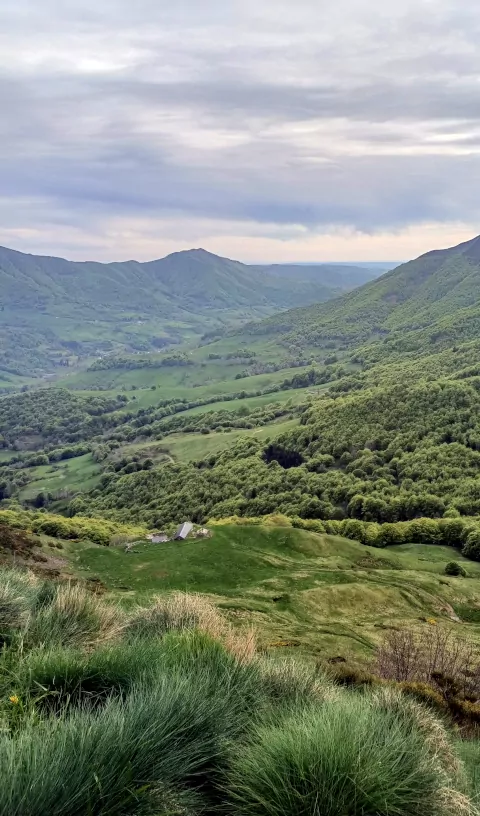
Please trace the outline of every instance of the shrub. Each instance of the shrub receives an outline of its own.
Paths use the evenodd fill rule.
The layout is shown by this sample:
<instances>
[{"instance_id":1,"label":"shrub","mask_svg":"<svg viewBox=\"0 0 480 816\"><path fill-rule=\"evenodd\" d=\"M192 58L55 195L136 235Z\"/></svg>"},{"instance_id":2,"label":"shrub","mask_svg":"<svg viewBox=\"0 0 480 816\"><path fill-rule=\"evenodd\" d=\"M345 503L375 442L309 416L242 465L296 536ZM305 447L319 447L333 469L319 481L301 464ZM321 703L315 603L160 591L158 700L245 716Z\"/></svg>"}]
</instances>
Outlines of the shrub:
<instances>
[{"instance_id":1,"label":"shrub","mask_svg":"<svg viewBox=\"0 0 480 816\"><path fill-rule=\"evenodd\" d=\"M465 569L457 562L452 561L447 563L444 570L445 574L451 576L461 576L465 577L466 573Z\"/></svg>"},{"instance_id":2,"label":"shrub","mask_svg":"<svg viewBox=\"0 0 480 816\"><path fill-rule=\"evenodd\" d=\"M407 695L430 707L439 711L445 711L446 707L445 701L441 694L430 685L428 683L411 681L410 683L406 681L399 684L399 688Z\"/></svg>"},{"instance_id":3,"label":"shrub","mask_svg":"<svg viewBox=\"0 0 480 816\"><path fill-rule=\"evenodd\" d=\"M417 816L421 813L437 816L455 812L445 807L442 794L446 781L446 776L422 732L397 711L375 706L368 698L345 693L335 702L325 702L323 706L287 716L274 725L257 728L254 740L242 747L232 756L228 787L237 815L280 816L287 814L318 814L322 816L358 816L365 814L396 816Z\"/></svg>"},{"instance_id":4,"label":"shrub","mask_svg":"<svg viewBox=\"0 0 480 816\"><path fill-rule=\"evenodd\" d=\"M454 629L436 626L427 631L417 633L407 630L390 631L385 637L383 643L377 651L377 663L376 670L380 677L401 682L427 683L433 685L445 698L459 694L476 695L480 694L480 656L475 645L458 637Z\"/></svg>"},{"instance_id":5,"label":"shrub","mask_svg":"<svg viewBox=\"0 0 480 816\"><path fill-rule=\"evenodd\" d=\"M468 533L465 543L462 550L462 554L466 557L472 560L480 561L480 529L475 529Z\"/></svg>"}]
</instances>

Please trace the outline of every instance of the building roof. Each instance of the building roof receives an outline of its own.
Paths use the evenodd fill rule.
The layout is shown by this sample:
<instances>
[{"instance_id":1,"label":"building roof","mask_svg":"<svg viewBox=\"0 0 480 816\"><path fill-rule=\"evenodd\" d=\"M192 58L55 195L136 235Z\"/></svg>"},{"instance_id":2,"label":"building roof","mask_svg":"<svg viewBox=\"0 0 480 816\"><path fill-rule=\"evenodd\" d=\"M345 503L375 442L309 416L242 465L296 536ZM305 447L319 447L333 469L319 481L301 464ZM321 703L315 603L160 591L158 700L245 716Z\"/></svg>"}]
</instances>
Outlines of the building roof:
<instances>
[{"instance_id":1,"label":"building roof","mask_svg":"<svg viewBox=\"0 0 480 816\"><path fill-rule=\"evenodd\" d=\"M182 539L186 538L193 528L193 524L189 522L185 522L180 525L175 534L174 539Z\"/></svg>"}]
</instances>

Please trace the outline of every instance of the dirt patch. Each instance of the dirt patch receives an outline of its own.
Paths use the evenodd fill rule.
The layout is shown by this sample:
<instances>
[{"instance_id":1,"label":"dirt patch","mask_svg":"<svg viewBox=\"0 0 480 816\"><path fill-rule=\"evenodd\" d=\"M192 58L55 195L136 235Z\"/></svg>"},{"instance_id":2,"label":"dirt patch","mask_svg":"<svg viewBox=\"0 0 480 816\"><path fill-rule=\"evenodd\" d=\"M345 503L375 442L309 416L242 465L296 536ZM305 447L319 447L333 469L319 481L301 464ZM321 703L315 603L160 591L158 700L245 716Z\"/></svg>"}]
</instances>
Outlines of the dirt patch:
<instances>
[{"instance_id":1,"label":"dirt patch","mask_svg":"<svg viewBox=\"0 0 480 816\"><path fill-rule=\"evenodd\" d=\"M36 539L23 531L17 529L5 524L0 523L0 559L5 560L10 560L11 556L22 559L26 559L30 558L37 543Z\"/></svg>"}]
</instances>

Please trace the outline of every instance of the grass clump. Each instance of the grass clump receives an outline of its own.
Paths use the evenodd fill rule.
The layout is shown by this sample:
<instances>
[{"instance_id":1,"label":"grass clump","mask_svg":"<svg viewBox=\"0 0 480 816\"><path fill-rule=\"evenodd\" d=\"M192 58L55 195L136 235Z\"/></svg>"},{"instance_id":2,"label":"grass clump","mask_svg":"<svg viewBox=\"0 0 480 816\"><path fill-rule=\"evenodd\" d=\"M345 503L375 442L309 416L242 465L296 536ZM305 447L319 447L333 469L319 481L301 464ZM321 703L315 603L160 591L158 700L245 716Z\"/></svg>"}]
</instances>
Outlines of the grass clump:
<instances>
[{"instance_id":1,"label":"grass clump","mask_svg":"<svg viewBox=\"0 0 480 816\"><path fill-rule=\"evenodd\" d=\"M213 707L211 697L205 694L201 678L190 679L171 676L162 678L154 687L140 685L124 700L111 700L99 711L86 710L26 727L23 731L0 741L0 765L2 778L5 782L0 793L0 813L11 816L53 816L78 813L134 814L157 802L159 791L206 774L213 765L220 750L223 699L219 697L218 705Z\"/></svg>"},{"instance_id":2,"label":"grass clump","mask_svg":"<svg viewBox=\"0 0 480 816\"><path fill-rule=\"evenodd\" d=\"M448 779L433 750L429 750L421 730L394 710L377 707L365 696L344 694L334 701L325 701L320 708L309 708L288 715L275 724L257 728L253 739L232 757L228 788L235 806L235 813L259 816L285 816L289 814L310 814L314 816L356 816L362 814L376 814L380 816L416 816L427 812L432 816L445 816L449 811L442 793Z\"/></svg>"},{"instance_id":3,"label":"grass clump","mask_svg":"<svg viewBox=\"0 0 480 816\"><path fill-rule=\"evenodd\" d=\"M257 667L259 676L258 683L262 691L271 702L275 705L295 706L314 701L320 702L326 699L333 699L336 695L336 691L321 672L315 666L290 659L273 660L265 657L257 662Z\"/></svg>"},{"instance_id":4,"label":"grass clump","mask_svg":"<svg viewBox=\"0 0 480 816\"><path fill-rule=\"evenodd\" d=\"M16 695L21 699L35 701L40 708L59 711L68 706L90 705L95 707L113 696L120 696L130 691L134 684L147 679L153 680L159 669L161 654L157 645L148 642L138 641L127 648L122 644L109 644L92 651L83 652L77 649L54 646L47 648L37 648L27 653L17 665L16 671L10 673L10 685L14 687Z\"/></svg>"},{"instance_id":5,"label":"grass clump","mask_svg":"<svg viewBox=\"0 0 480 816\"><path fill-rule=\"evenodd\" d=\"M449 733L437 715L386 682L362 686L362 690L343 688L313 663L274 659L256 654L251 633L236 631L206 598L175 593L128 614L78 585L46 584L28 574L5 572L3 587L5 629L10 633L0 653L0 816L196 816L222 813L226 816L330 816L401 816L449 816L476 813L476 781L465 769Z\"/></svg>"},{"instance_id":6,"label":"grass clump","mask_svg":"<svg viewBox=\"0 0 480 816\"><path fill-rule=\"evenodd\" d=\"M8 641L12 636L25 628L28 624L31 611L35 604L39 589L39 585L32 573L22 572L16 570L2 569L0 584L0 642Z\"/></svg>"},{"instance_id":7,"label":"grass clump","mask_svg":"<svg viewBox=\"0 0 480 816\"><path fill-rule=\"evenodd\" d=\"M39 645L84 646L112 639L119 635L124 625L124 616L118 607L106 604L82 586L73 584L57 585L51 598L41 605L27 629L26 638L30 645Z\"/></svg>"},{"instance_id":8,"label":"grass clump","mask_svg":"<svg viewBox=\"0 0 480 816\"><path fill-rule=\"evenodd\" d=\"M143 638L162 637L169 633L196 630L206 633L222 642L228 650L244 661L249 661L255 653L255 636L252 630L237 632L206 597L198 594L190 594L179 592L174 592L164 596L157 597L149 607L138 607L131 616L126 626L125 636L133 638Z\"/></svg>"}]
</instances>

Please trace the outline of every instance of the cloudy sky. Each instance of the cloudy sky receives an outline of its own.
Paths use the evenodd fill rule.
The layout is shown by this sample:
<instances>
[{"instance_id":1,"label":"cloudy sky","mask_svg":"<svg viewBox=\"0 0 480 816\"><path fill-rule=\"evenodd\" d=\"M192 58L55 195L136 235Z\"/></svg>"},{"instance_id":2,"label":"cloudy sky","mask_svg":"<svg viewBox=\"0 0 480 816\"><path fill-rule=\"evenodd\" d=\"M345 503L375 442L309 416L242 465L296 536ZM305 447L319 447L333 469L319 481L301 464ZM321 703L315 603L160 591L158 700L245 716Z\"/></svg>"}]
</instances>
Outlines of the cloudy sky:
<instances>
[{"instance_id":1,"label":"cloudy sky","mask_svg":"<svg viewBox=\"0 0 480 816\"><path fill-rule=\"evenodd\" d=\"M176 0L0 0L0 243L23 251L105 260L159 257L171 251L198 246L246 261L406 259L434 247L457 243L480 232L480 5L474 0Z\"/></svg>"}]
</instances>

